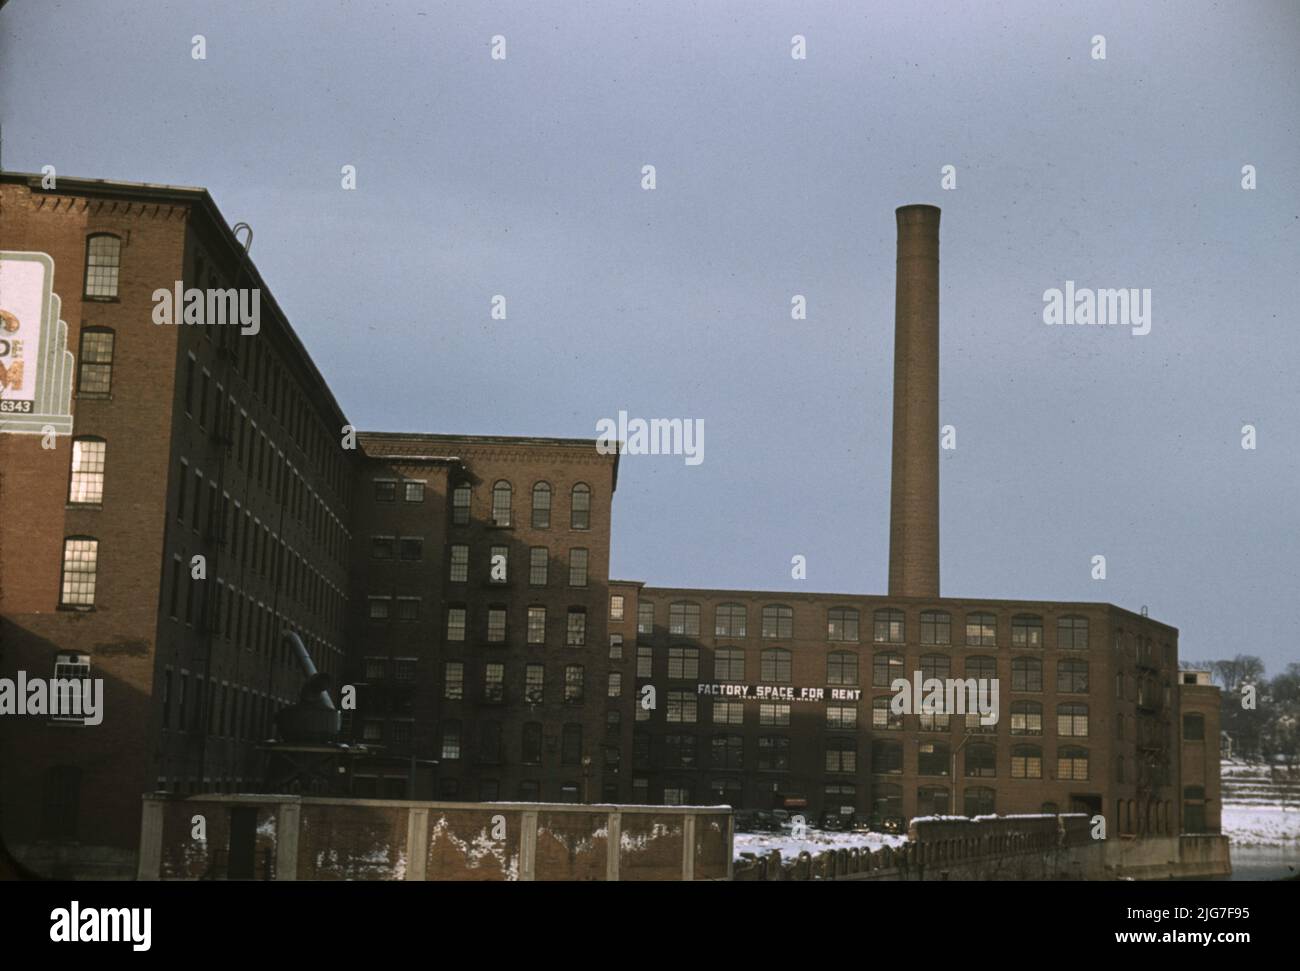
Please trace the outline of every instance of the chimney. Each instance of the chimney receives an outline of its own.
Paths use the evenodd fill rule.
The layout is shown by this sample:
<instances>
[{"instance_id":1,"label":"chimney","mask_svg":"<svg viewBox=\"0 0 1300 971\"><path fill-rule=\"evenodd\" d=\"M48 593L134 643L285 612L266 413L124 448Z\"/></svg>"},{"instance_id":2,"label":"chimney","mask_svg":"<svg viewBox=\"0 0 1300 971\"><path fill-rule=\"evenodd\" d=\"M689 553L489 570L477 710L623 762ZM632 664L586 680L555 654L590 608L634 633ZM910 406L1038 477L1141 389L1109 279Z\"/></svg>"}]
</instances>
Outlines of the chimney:
<instances>
[{"instance_id":1,"label":"chimney","mask_svg":"<svg viewBox=\"0 0 1300 971\"><path fill-rule=\"evenodd\" d=\"M894 394L891 493L889 595L903 597L939 597L939 469L938 465L939 319L939 208L928 205L909 205L896 209L898 234L897 249Z\"/></svg>"}]
</instances>

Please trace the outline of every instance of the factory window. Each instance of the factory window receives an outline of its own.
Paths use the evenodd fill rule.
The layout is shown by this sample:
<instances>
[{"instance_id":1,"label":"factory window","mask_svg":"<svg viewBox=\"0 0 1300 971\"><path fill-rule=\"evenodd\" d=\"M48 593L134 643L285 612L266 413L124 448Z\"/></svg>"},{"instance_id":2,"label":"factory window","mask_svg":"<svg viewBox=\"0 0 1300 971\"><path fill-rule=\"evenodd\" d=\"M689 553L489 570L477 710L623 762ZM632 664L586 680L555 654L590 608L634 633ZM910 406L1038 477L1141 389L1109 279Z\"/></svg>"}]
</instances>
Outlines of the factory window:
<instances>
[{"instance_id":1,"label":"factory window","mask_svg":"<svg viewBox=\"0 0 1300 971\"><path fill-rule=\"evenodd\" d=\"M857 747L855 739L838 737L832 737L827 739L825 755L825 771L852 773L857 771Z\"/></svg>"},{"instance_id":2,"label":"factory window","mask_svg":"<svg viewBox=\"0 0 1300 971\"><path fill-rule=\"evenodd\" d=\"M995 810L996 801L994 789L985 787L970 787L965 790L963 810L964 814L969 817L980 815L992 815Z\"/></svg>"},{"instance_id":3,"label":"factory window","mask_svg":"<svg viewBox=\"0 0 1300 971\"><path fill-rule=\"evenodd\" d=\"M1023 614L1012 617L1011 628L1011 645L1013 649L1039 648L1043 647L1043 625L1041 616Z\"/></svg>"},{"instance_id":4,"label":"factory window","mask_svg":"<svg viewBox=\"0 0 1300 971\"><path fill-rule=\"evenodd\" d=\"M872 700L872 728L878 730L903 730L903 714L894 711L892 705L892 696L879 696Z\"/></svg>"},{"instance_id":5,"label":"factory window","mask_svg":"<svg viewBox=\"0 0 1300 971\"><path fill-rule=\"evenodd\" d=\"M1010 727L1010 735L1039 735L1043 734L1042 719L1042 706L1040 702L1024 701L1013 701L1010 707L1011 722Z\"/></svg>"},{"instance_id":6,"label":"factory window","mask_svg":"<svg viewBox=\"0 0 1300 971\"><path fill-rule=\"evenodd\" d=\"M572 705L579 705L584 702L585 690L585 677L583 665L567 665L565 671L564 703Z\"/></svg>"},{"instance_id":7,"label":"factory window","mask_svg":"<svg viewBox=\"0 0 1300 971\"><path fill-rule=\"evenodd\" d=\"M928 646L950 645L951 641L951 619L949 613L942 611L931 610L922 612L920 617L921 633L921 645Z\"/></svg>"},{"instance_id":8,"label":"factory window","mask_svg":"<svg viewBox=\"0 0 1300 971\"><path fill-rule=\"evenodd\" d=\"M59 682L78 682L76 690L71 683L60 684L57 688L57 697L49 699L52 707L57 702L58 712L51 712L51 720L63 722L84 723L84 700L78 705L75 701L83 698L80 691L81 683L90 678L91 663L89 655L73 652L60 652L55 654L54 679ZM74 690L78 691L74 699Z\"/></svg>"},{"instance_id":9,"label":"factory window","mask_svg":"<svg viewBox=\"0 0 1300 971\"><path fill-rule=\"evenodd\" d=\"M697 767L697 741L696 736L688 734L666 734L664 738L663 746L664 758L664 767L675 769L688 769Z\"/></svg>"},{"instance_id":10,"label":"factory window","mask_svg":"<svg viewBox=\"0 0 1300 971\"><path fill-rule=\"evenodd\" d=\"M1057 669L1057 691L1061 693L1088 693L1088 662L1080 660L1063 660L1058 662Z\"/></svg>"},{"instance_id":11,"label":"factory window","mask_svg":"<svg viewBox=\"0 0 1300 971\"><path fill-rule=\"evenodd\" d=\"M917 714L919 730L929 732L946 732L950 730L951 722L951 714L946 712L921 710ZM942 708L942 704L938 707Z\"/></svg>"},{"instance_id":12,"label":"factory window","mask_svg":"<svg viewBox=\"0 0 1300 971\"><path fill-rule=\"evenodd\" d=\"M115 340L115 332L107 327L84 328L81 333L77 392L79 397L106 397L110 394Z\"/></svg>"},{"instance_id":13,"label":"factory window","mask_svg":"<svg viewBox=\"0 0 1300 971\"><path fill-rule=\"evenodd\" d=\"M618 736L621 731L621 721L622 710L615 708L606 710L606 733L613 736Z\"/></svg>"},{"instance_id":14,"label":"factory window","mask_svg":"<svg viewBox=\"0 0 1300 971\"><path fill-rule=\"evenodd\" d=\"M950 677L951 661L947 655L929 654L922 656L920 660L923 680L933 679L946 680Z\"/></svg>"},{"instance_id":15,"label":"factory window","mask_svg":"<svg viewBox=\"0 0 1300 971\"><path fill-rule=\"evenodd\" d=\"M904 678L904 661L901 655L894 653L875 654L873 661L873 676L872 683L873 687L886 688L892 688L893 681L898 678Z\"/></svg>"},{"instance_id":16,"label":"factory window","mask_svg":"<svg viewBox=\"0 0 1300 971\"><path fill-rule=\"evenodd\" d=\"M364 665L364 674L366 682L384 680L387 668L387 662L385 658L379 657L365 658Z\"/></svg>"},{"instance_id":17,"label":"factory window","mask_svg":"<svg viewBox=\"0 0 1300 971\"><path fill-rule=\"evenodd\" d=\"M872 786L872 808L873 820L876 826L891 822L897 824L902 822L902 791L900 785L889 783L880 783Z\"/></svg>"},{"instance_id":18,"label":"factory window","mask_svg":"<svg viewBox=\"0 0 1300 971\"><path fill-rule=\"evenodd\" d=\"M843 685L858 685L858 655L849 651L836 651L830 653L827 658L827 684L832 686Z\"/></svg>"},{"instance_id":19,"label":"factory window","mask_svg":"<svg viewBox=\"0 0 1300 971\"><path fill-rule=\"evenodd\" d=\"M640 729L635 729L633 735L633 747L632 754L634 766L638 768L652 768L652 742L650 733Z\"/></svg>"},{"instance_id":20,"label":"factory window","mask_svg":"<svg viewBox=\"0 0 1300 971\"><path fill-rule=\"evenodd\" d=\"M406 502L419 503L424 501L424 496L425 482L422 480L408 480L403 482L404 494L404 499Z\"/></svg>"},{"instance_id":21,"label":"factory window","mask_svg":"<svg viewBox=\"0 0 1300 971\"><path fill-rule=\"evenodd\" d=\"M413 621L418 619L420 599L412 597L398 597L396 603L396 619L403 621Z\"/></svg>"},{"instance_id":22,"label":"factory window","mask_svg":"<svg viewBox=\"0 0 1300 971\"><path fill-rule=\"evenodd\" d=\"M542 760L543 727L541 723L535 722L526 722L522 728L521 762L527 764L540 764Z\"/></svg>"},{"instance_id":23,"label":"factory window","mask_svg":"<svg viewBox=\"0 0 1300 971\"><path fill-rule=\"evenodd\" d=\"M1027 657L1017 657L1012 660L1012 691L1037 692L1042 691L1042 665L1040 659Z\"/></svg>"},{"instance_id":24,"label":"factory window","mask_svg":"<svg viewBox=\"0 0 1300 971\"><path fill-rule=\"evenodd\" d=\"M463 698L464 675L464 667L463 662L455 661L446 661L444 665L444 698L448 700L459 700Z\"/></svg>"},{"instance_id":25,"label":"factory window","mask_svg":"<svg viewBox=\"0 0 1300 971\"><path fill-rule=\"evenodd\" d=\"M1057 763L1057 779L1063 781L1086 781L1089 777L1089 754L1087 749L1076 747L1066 747L1058 750Z\"/></svg>"},{"instance_id":26,"label":"factory window","mask_svg":"<svg viewBox=\"0 0 1300 971\"><path fill-rule=\"evenodd\" d=\"M610 635L610 643L608 656L610 660L623 660L623 635L615 633Z\"/></svg>"},{"instance_id":27,"label":"factory window","mask_svg":"<svg viewBox=\"0 0 1300 971\"><path fill-rule=\"evenodd\" d=\"M551 507L551 488L549 484L544 482L538 482L532 488L532 499L531 522L532 528L549 528Z\"/></svg>"},{"instance_id":28,"label":"factory window","mask_svg":"<svg viewBox=\"0 0 1300 971\"><path fill-rule=\"evenodd\" d=\"M764 607L762 611L761 636L766 639L788 639L792 637L793 617L792 607L780 605L769 605Z\"/></svg>"},{"instance_id":29,"label":"factory window","mask_svg":"<svg viewBox=\"0 0 1300 971\"><path fill-rule=\"evenodd\" d=\"M570 549L569 560L569 586L574 587L586 587L588 580L588 550L584 548Z\"/></svg>"},{"instance_id":30,"label":"factory window","mask_svg":"<svg viewBox=\"0 0 1300 971\"><path fill-rule=\"evenodd\" d=\"M871 751L872 772L878 774L902 774L902 746L900 742L881 740L872 740Z\"/></svg>"},{"instance_id":31,"label":"factory window","mask_svg":"<svg viewBox=\"0 0 1300 971\"><path fill-rule=\"evenodd\" d=\"M395 662L395 680L403 682L415 681L417 658L398 658Z\"/></svg>"},{"instance_id":32,"label":"factory window","mask_svg":"<svg viewBox=\"0 0 1300 971\"><path fill-rule=\"evenodd\" d=\"M583 738L582 725L578 723L565 723L562 728L561 765L576 765L581 764L583 744Z\"/></svg>"},{"instance_id":33,"label":"factory window","mask_svg":"<svg viewBox=\"0 0 1300 971\"><path fill-rule=\"evenodd\" d=\"M965 659L965 675L969 678L991 681L997 677L996 659L988 656L972 656Z\"/></svg>"},{"instance_id":34,"label":"factory window","mask_svg":"<svg viewBox=\"0 0 1300 971\"><path fill-rule=\"evenodd\" d=\"M714 701L712 708L712 722L715 724L744 725L744 707L742 702L736 701Z\"/></svg>"},{"instance_id":35,"label":"factory window","mask_svg":"<svg viewBox=\"0 0 1300 971\"><path fill-rule=\"evenodd\" d=\"M74 438L71 457L70 481L68 499L68 504L98 505L102 503L103 496L106 443L102 438L87 436Z\"/></svg>"},{"instance_id":36,"label":"factory window","mask_svg":"<svg viewBox=\"0 0 1300 971\"><path fill-rule=\"evenodd\" d=\"M84 297L92 299L113 299L118 296L121 238L110 234L93 234L87 238Z\"/></svg>"},{"instance_id":37,"label":"factory window","mask_svg":"<svg viewBox=\"0 0 1300 971\"><path fill-rule=\"evenodd\" d=\"M536 705L544 703L544 665L540 663L530 663L525 666L525 677L524 702L530 705Z\"/></svg>"},{"instance_id":38,"label":"factory window","mask_svg":"<svg viewBox=\"0 0 1300 971\"><path fill-rule=\"evenodd\" d=\"M761 702L759 708L759 724L765 726L789 726L791 707L789 703Z\"/></svg>"},{"instance_id":39,"label":"factory window","mask_svg":"<svg viewBox=\"0 0 1300 971\"><path fill-rule=\"evenodd\" d=\"M992 613L978 612L979 613L968 614L966 620L966 646L971 647L991 647L996 646L996 618Z\"/></svg>"},{"instance_id":40,"label":"factory window","mask_svg":"<svg viewBox=\"0 0 1300 971\"><path fill-rule=\"evenodd\" d=\"M568 609L567 620L567 637L566 642L568 646L584 646L586 629L586 609L579 607L572 607Z\"/></svg>"},{"instance_id":41,"label":"factory window","mask_svg":"<svg viewBox=\"0 0 1300 971\"><path fill-rule=\"evenodd\" d=\"M547 547L530 547L529 582L530 586L544 587L548 581L548 566L549 560Z\"/></svg>"},{"instance_id":42,"label":"factory window","mask_svg":"<svg viewBox=\"0 0 1300 971\"><path fill-rule=\"evenodd\" d=\"M733 779L713 780L710 786L711 799L714 804L725 805L735 808L741 806L743 799L743 785L739 780Z\"/></svg>"},{"instance_id":43,"label":"factory window","mask_svg":"<svg viewBox=\"0 0 1300 971\"><path fill-rule=\"evenodd\" d=\"M645 804L649 802L649 780L645 777L634 777L632 781L632 795L633 803Z\"/></svg>"},{"instance_id":44,"label":"factory window","mask_svg":"<svg viewBox=\"0 0 1300 971\"><path fill-rule=\"evenodd\" d=\"M506 480L499 480L494 484L492 492L492 525L504 527L511 525L512 486Z\"/></svg>"},{"instance_id":45,"label":"factory window","mask_svg":"<svg viewBox=\"0 0 1300 971\"><path fill-rule=\"evenodd\" d=\"M489 549L489 568L488 583L503 584L507 583L509 577L508 566L509 548L504 545L492 545Z\"/></svg>"},{"instance_id":46,"label":"factory window","mask_svg":"<svg viewBox=\"0 0 1300 971\"><path fill-rule=\"evenodd\" d=\"M770 648L762 651L760 661L760 681L767 684L787 684L791 683L792 661L792 656L790 651L780 648Z\"/></svg>"},{"instance_id":47,"label":"factory window","mask_svg":"<svg viewBox=\"0 0 1300 971\"><path fill-rule=\"evenodd\" d=\"M584 530L589 528L590 522L590 509L591 489L584 483L579 483L573 486L571 493L571 528L577 530Z\"/></svg>"},{"instance_id":48,"label":"factory window","mask_svg":"<svg viewBox=\"0 0 1300 971\"><path fill-rule=\"evenodd\" d=\"M458 760L461 756L461 725L459 721L451 720L445 720L441 727L441 744L440 748L442 760Z\"/></svg>"},{"instance_id":49,"label":"factory window","mask_svg":"<svg viewBox=\"0 0 1300 971\"><path fill-rule=\"evenodd\" d=\"M1196 713L1190 713L1183 716L1183 739L1191 741L1203 741L1205 736L1203 715Z\"/></svg>"},{"instance_id":50,"label":"factory window","mask_svg":"<svg viewBox=\"0 0 1300 971\"><path fill-rule=\"evenodd\" d=\"M699 667L699 649L692 647L670 647L668 654L668 678L673 679L698 679Z\"/></svg>"},{"instance_id":51,"label":"factory window","mask_svg":"<svg viewBox=\"0 0 1300 971\"><path fill-rule=\"evenodd\" d=\"M393 558L396 545L396 537L392 536L372 536L371 546L372 550L372 558L381 559L388 559Z\"/></svg>"},{"instance_id":52,"label":"factory window","mask_svg":"<svg viewBox=\"0 0 1300 971\"><path fill-rule=\"evenodd\" d=\"M698 636L700 632L700 607L697 603L675 602L670 605L669 633L673 635L686 636Z\"/></svg>"},{"instance_id":53,"label":"factory window","mask_svg":"<svg viewBox=\"0 0 1300 971\"><path fill-rule=\"evenodd\" d=\"M1011 779L1040 779L1042 775L1042 751L1040 747L1032 745L1017 745L1012 747L1011 760Z\"/></svg>"},{"instance_id":54,"label":"factory window","mask_svg":"<svg viewBox=\"0 0 1300 971\"><path fill-rule=\"evenodd\" d=\"M505 667L503 663L487 663L484 667L484 682L483 701L491 703L500 703L504 701L504 691Z\"/></svg>"},{"instance_id":55,"label":"factory window","mask_svg":"<svg viewBox=\"0 0 1300 971\"><path fill-rule=\"evenodd\" d=\"M666 722L672 723L695 724L698 719L698 702L695 693L688 691L670 691L667 696L666 715Z\"/></svg>"},{"instance_id":56,"label":"factory window","mask_svg":"<svg viewBox=\"0 0 1300 971\"><path fill-rule=\"evenodd\" d=\"M625 599L623 595L613 595L610 599L610 619L613 621L621 621L624 619Z\"/></svg>"},{"instance_id":57,"label":"factory window","mask_svg":"<svg viewBox=\"0 0 1300 971\"><path fill-rule=\"evenodd\" d=\"M847 704L843 705L827 705L826 710L826 728L840 730L851 730L857 728L858 709L856 704Z\"/></svg>"},{"instance_id":58,"label":"factory window","mask_svg":"<svg viewBox=\"0 0 1300 971\"><path fill-rule=\"evenodd\" d=\"M1069 616L1058 619L1058 650L1088 650L1089 627L1087 618L1074 616Z\"/></svg>"},{"instance_id":59,"label":"factory window","mask_svg":"<svg viewBox=\"0 0 1300 971\"><path fill-rule=\"evenodd\" d=\"M498 606L489 607L487 614L487 643L504 643L506 639L507 628L506 619L506 608Z\"/></svg>"},{"instance_id":60,"label":"factory window","mask_svg":"<svg viewBox=\"0 0 1300 971\"><path fill-rule=\"evenodd\" d=\"M381 502L392 502L396 500L396 492L397 484L396 480L382 479L375 479L373 482L375 500Z\"/></svg>"},{"instance_id":61,"label":"factory window","mask_svg":"<svg viewBox=\"0 0 1300 971\"><path fill-rule=\"evenodd\" d=\"M466 625L466 607L453 607L448 609L447 616L447 640L456 642L465 641Z\"/></svg>"},{"instance_id":62,"label":"factory window","mask_svg":"<svg viewBox=\"0 0 1300 971\"><path fill-rule=\"evenodd\" d=\"M60 606L84 609L88 609L94 606L97 572L98 539L87 536L73 536L65 538L63 551L60 602Z\"/></svg>"},{"instance_id":63,"label":"factory window","mask_svg":"<svg viewBox=\"0 0 1300 971\"><path fill-rule=\"evenodd\" d=\"M693 787L690 782L680 781L665 783L663 805L673 806L678 805L689 805L693 798Z\"/></svg>"},{"instance_id":64,"label":"factory window","mask_svg":"<svg viewBox=\"0 0 1300 971\"><path fill-rule=\"evenodd\" d=\"M746 637L747 616L745 607L737 603L727 603L717 606L715 613L715 636L722 637Z\"/></svg>"},{"instance_id":65,"label":"factory window","mask_svg":"<svg viewBox=\"0 0 1300 971\"><path fill-rule=\"evenodd\" d=\"M453 544L450 548L450 555L449 578L451 582L467 582L469 569L469 547L465 544Z\"/></svg>"},{"instance_id":66,"label":"factory window","mask_svg":"<svg viewBox=\"0 0 1300 971\"><path fill-rule=\"evenodd\" d=\"M874 615L874 629L873 640L877 643L904 643L905 637L905 621L903 611L895 609L882 609L876 611Z\"/></svg>"},{"instance_id":67,"label":"factory window","mask_svg":"<svg viewBox=\"0 0 1300 971\"><path fill-rule=\"evenodd\" d=\"M944 786L920 786L917 791L917 815L922 816L949 815L949 789Z\"/></svg>"},{"instance_id":68,"label":"factory window","mask_svg":"<svg viewBox=\"0 0 1300 971\"><path fill-rule=\"evenodd\" d=\"M653 651L651 647L640 644L637 648L637 664L636 677L646 679L653 677L652 664L653 666Z\"/></svg>"},{"instance_id":69,"label":"factory window","mask_svg":"<svg viewBox=\"0 0 1300 971\"><path fill-rule=\"evenodd\" d=\"M745 662L745 653L742 649L728 648L720 648L714 651L714 680L719 681L733 681L740 682L744 680Z\"/></svg>"},{"instance_id":70,"label":"factory window","mask_svg":"<svg viewBox=\"0 0 1300 971\"><path fill-rule=\"evenodd\" d=\"M539 780L523 780L519 783L518 792L518 797L519 801L528 802L533 802L540 801L541 786Z\"/></svg>"},{"instance_id":71,"label":"factory window","mask_svg":"<svg viewBox=\"0 0 1300 971\"><path fill-rule=\"evenodd\" d=\"M996 750L993 745L981 743L974 743L968 745L965 751L965 776L970 777L996 777Z\"/></svg>"},{"instance_id":72,"label":"factory window","mask_svg":"<svg viewBox=\"0 0 1300 971\"><path fill-rule=\"evenodd\" d=\"M471 487L469 483L460 483L454 487L452 508L453 514L452 521L454 525L464 525L470 523Z\"/></svg>"},{"instance_id":73,"label":"factory window","mask_svg":"<svg viewBox=\"0 0 1300 971\"><path fill-rule=\"evenodd\" d=\"M546 608L542 606L529 606L527 610L527 643L531 645L544 644L546 631Z\"/></svg>"},{"instance_id":74,"label":"factory window","mask_svg":"<svg viewBox=\"0 0 1300 971\"><path fill-rule=\"evenodd\" d=\"M1057 710L1058 727L1057 732L1058 736L1069 737L1085 737L1089 734L1088 727L1088 708L1087 704L1072 703L1058 705Z\"/></svg>"},{"instance_id":75,"label":"factory window","mask_svg":"<svg viewBox=\"0 0 1300 971\"><path fill-rule=\"evenodd\" d=\"M622 693L622 674L619 672L610 672L608 675L607 688L607 697L612 698L620 698Z\"/></svg>"},{"instance_id":76,"label":"factory window","mask_svg":"<svg viewBox=\"0 0 1300 971\"><path fill-rule=\"evenodd\" d=\"M654 607L653 603L645 602L638 603L637 622L637 633L640 635L649 635L653 634L654 624Z\"/></svg>"},{"instance_id":77,"label":"factory window","mask_svg":"<svg viewBox=\"0 0 1300 971\"><path fill-rule=\"evenodd\" d=\"M857 609L851 608L831 608L828 612L828 640L832 641L855 642L859 641L859 613Z\"/></svg>"},{"instance_id":78,"label":"factory window","mask_svg":"<svg viewBox=\"0 0 1300 971\"><path fill-rule=\"evenodd\" d=\"M789 740L788 736L772 735L758 736L758 752L757 769L768 771L781 771L789 769Z\"/></svg>"}]
</instances>

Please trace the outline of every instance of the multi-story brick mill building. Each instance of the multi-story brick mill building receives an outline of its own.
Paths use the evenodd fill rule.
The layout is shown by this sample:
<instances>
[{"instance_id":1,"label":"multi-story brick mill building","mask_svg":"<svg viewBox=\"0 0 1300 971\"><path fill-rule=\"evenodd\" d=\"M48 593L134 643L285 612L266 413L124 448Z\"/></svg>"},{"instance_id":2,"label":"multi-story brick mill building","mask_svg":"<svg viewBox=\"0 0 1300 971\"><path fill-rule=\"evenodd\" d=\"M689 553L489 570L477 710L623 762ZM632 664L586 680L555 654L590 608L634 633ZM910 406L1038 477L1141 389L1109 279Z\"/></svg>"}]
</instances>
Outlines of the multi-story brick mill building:
<instances>
[{"instance_id":1,"label":"multi-story brick mill building","mask_svg":"<svg viewBox=\"0 0 1300 971\"><path fill-rule=\"evenodd\" d=\"M264 790L276 714L297 699L305 678L281 634L297 632L341 703L347 752L329 786L357 797L697 803L871 813L881 824L925 814L1085 810L1106 815L1111 834L1163 833L1217 827L1217 764L1205 740L1218 738L1217 691L1179 681L1176 629L1108 604L975 600L939 596L936 407L938 388L937 209L901 208L890 588L887 596L668 589L609 579L610 533L620 458L583 439L355 432L233 232L204 190L68 179L0 173L0 258L46 254L73 358L72 435L0 434L0 678L103 678L103 721L0 712L0 834L17 857L43 874L132 874L144 793ZM998 682L996 723L963 714L893 712L894 679L929 678ZM156 293L181 288L260 294L258 326L158 324ZM3 268L0 262L0 310L14 297Z\"/></svg>"}]
</instances>

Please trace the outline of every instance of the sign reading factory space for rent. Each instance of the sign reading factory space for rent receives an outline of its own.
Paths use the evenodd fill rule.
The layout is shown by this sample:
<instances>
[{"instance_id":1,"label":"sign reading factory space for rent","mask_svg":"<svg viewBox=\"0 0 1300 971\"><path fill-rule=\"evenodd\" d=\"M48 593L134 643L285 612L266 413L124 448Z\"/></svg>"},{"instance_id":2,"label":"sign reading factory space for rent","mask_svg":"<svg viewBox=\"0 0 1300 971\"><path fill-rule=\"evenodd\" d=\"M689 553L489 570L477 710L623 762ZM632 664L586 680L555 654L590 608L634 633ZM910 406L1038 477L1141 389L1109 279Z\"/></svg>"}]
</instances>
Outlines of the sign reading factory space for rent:
<instances>
[{"instance_id":1,"label":"sign reading factory space for rent","mask_svg":"<svg viewBox=\"0 0 1300 971\"><path fill-rule=\"evenodd\" d=\"M697 687L697 695L750 700L806 702L849 701L855 702L861 700L861 689L849 688L797 687L743 684L699 683Z\"/></svg>"}]
</instances>

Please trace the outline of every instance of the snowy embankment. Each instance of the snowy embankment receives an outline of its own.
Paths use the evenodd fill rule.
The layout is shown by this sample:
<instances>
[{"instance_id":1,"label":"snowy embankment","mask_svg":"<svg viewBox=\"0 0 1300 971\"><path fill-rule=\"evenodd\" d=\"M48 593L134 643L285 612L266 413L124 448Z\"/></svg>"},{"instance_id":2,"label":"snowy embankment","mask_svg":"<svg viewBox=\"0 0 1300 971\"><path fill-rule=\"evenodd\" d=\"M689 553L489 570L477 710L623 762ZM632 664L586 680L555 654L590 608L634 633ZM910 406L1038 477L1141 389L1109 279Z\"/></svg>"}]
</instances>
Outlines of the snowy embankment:
<instances>
[{"instance_id":1,"label":"snowy embankment","mask_svg":"<svg viewBox=\"0 0 1300 971\"><path fill-rule=\"evenodd\" d=\"M1224 805L1222 809L1221 829L1233 845L1252 846L1279 846L1300 842L1300 807Z\"/></svg>"},{"instance_id":2,"label":"snowy embankment","mask_svg":"<svg viewBox=\"0 0 1300 971\"><path fill-rule=\"evenodd\" d=\"M1300 778L1297 773L1282 766L1225 759L1221 764L1222 791L1221 830L1235 846L1276 846L1293 845L1300 841Z\"/></svg>"},{"instance_id":3,"label":"snowy embankment","mask_svg":"<svg viewBox=\"0 0 1300 971\"><path fill-rule=\"evenodd\" d=\"M905 836L871 832L862 833L840 832L826 832L809 828L802 836L797 838L788 833L739 833L735 835L734 854L738 858L744 853L751 853L757 856L765 855L775 849L780 851L783 859L792 859L805 850L814 855L830 849L850 849L854 847L874 851L886 846L895 847L907 842Z\"/></svg>"}]
</instances>

